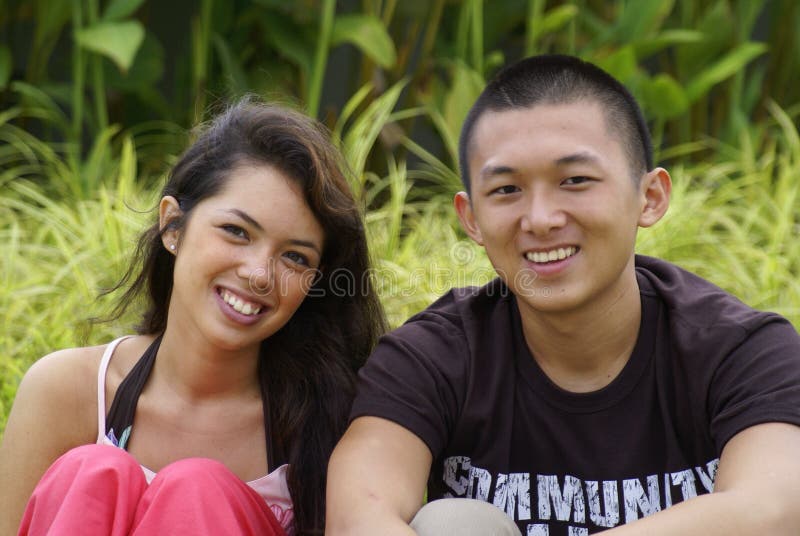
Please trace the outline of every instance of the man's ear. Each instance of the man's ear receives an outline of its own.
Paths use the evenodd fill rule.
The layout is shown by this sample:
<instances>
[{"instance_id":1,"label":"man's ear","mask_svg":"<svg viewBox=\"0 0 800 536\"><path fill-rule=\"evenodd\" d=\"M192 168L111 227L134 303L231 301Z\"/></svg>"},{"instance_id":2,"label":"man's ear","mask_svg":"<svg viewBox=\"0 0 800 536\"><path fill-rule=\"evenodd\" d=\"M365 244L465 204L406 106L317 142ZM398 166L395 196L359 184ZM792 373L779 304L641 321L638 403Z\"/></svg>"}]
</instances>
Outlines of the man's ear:
<instances>
[{"instance_id":1,"label":"man's ear","mask_svg":"<svg viewBox=\"0 0 800 536\"><path fill-rule=\"evenodd\" d=\"M643 204L641 213L638 222L639 227L650 227L659 221L665 214L669 206L672 183L669 173L663 168L658 167L647 173L641 180L640 188Z\"/></svg>"},{"instance_id":2,"label":"man's ear","mask_svg":"<svg viewBox=\"0 0 800 536\"><path fill-rule=\"evenodd\" d=\"M162 243L167 250L174 254L176 253L179 241L179 231L176 222L183 215L183 211L181 210L177 199L172 196L164 196L161 200L159 206L159 227L162 232L161 237Z\"/></svg>"},{"instance_id":3,"label":"man's ear","mask_svg":"<svg viewBox=\"0 0 800 536\"><path fill-rule=\"evenodd\" d=\"M454 206L462 227L470 238L480 245L484 246L482 234L478 225L475 220L470 199L467 193L462 191L457 193L454 198Z\"/></svg>"}]
</instances>

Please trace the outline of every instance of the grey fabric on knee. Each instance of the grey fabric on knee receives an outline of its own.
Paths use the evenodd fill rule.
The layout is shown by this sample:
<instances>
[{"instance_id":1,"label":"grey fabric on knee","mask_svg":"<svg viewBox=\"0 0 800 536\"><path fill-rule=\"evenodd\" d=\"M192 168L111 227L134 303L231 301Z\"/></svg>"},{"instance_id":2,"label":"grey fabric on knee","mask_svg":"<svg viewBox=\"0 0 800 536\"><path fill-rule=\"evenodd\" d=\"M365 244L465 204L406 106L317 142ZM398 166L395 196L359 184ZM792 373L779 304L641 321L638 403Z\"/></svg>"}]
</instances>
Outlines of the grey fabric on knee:
<instances>
[{"instance_id":1,"label":"grey fabric on knee","mask_svg":"<svg viewBox=\"0 0 800 536\"><path fill-rule=\"evenodd\" d=\"M521 533L514 522L500 509L486 502L472 499L451 499L434 500L422 507L410 524L419 536L521 536Z\"/></svg>"}]
</instances>

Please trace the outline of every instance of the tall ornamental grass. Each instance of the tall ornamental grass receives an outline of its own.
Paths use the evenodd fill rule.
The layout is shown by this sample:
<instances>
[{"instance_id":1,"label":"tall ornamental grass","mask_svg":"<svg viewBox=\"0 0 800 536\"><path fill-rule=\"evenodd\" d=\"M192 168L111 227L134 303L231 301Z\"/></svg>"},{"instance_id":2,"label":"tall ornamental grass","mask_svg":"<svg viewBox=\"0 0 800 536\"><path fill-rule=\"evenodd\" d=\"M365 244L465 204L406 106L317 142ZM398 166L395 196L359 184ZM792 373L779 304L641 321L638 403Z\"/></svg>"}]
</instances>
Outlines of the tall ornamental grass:
<instances>
[{"instance_id":1,"label":"tall ornamental grass","mask_svg":"<svg viewBox=\"0 0 800 536\"><path fill-rule=\"evenodd\" d=\"M766 133L761 142L753 139L753 131L742 131L739 147L728 147L715 143L705 144L722 156L719 163L673 169L674 192L672 205L665 218L655 227L639 233L639 251L668 259L710 280L756 308L771 310L787 316L800 330L800 179L800 141L796 120L772 104L770 109L775 121L773 135Z\"/></svg>"},{"instance_id":2,"label":"tall ornamental grass","mask_svg":"<svg viewBox=\"0 0 800 536\"><path fill-rule=\"evenodd\" d=\"M92 324L87 320L107 314L115 296L97 299L99 290L113 286L125 268L138 232L154 218L159 186L142 187L137 175L134 144L124 142L109 179L90 196L51 198L47 185L18 175L0 188L0 389L0 433L21 377L34 360L55 349L79 345L102 344L130 330L136 319L133 313L112 323ZM712 164L677 166L672 169L674 187L671 206L662 223L639 232L639 252L669 259L733 293L752 306L781 313L800 329L800 180L800 140L794 118L772 106L773 124L745 131L737 148L710 141L672 149L663 155L668 159L687 150L713 152ZM409 170L404 161L387 154L385 176L366 170L362 164L354 166L355 188L366 208L367 230L375 267L372 274L392 324L396 326L453 286L481 285L495 276L483 252L461 232L451 204L455 173L430 157L424 170ZM374 138L355 137L335 132L352 162L360 154L357 143L374 143ZM355 117L350 128L358 130L376 119L372 113ZM49 165L44 172L69 173L70 168ZM50 178L68 182L70 175ZM25 166L36 166L35 157Z\"/></svg>"}]
</instances>

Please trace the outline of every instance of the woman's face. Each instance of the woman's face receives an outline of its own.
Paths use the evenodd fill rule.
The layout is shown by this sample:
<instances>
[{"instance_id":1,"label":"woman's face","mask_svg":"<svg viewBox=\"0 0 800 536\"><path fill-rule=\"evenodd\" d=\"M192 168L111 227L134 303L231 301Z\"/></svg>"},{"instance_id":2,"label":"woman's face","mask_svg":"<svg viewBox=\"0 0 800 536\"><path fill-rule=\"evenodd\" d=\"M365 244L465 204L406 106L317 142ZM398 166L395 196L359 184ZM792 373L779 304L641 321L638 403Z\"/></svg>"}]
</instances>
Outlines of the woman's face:
<instances>
[{"instance_id":1,"label":"woman's face","mask_svg":"<svg viewBox=\"0 0 800 536\"><path fill-rule=\"evenodd\" d=\"M174 284L169 308L168 327L174 326L191 336L203 337L211 344L227 351L257 348L260 342L278 331L294 314L314 282L319 269L324 241L324 232L295 182L272 166L260 164L248 164L234 168L220 193L197 203L182 230L164 233L164 243L169 250L175 244ZM161 203L162 229L169 220L170 212L179 211L173 198L167 197Z\"/></svg>"}]
</instances>

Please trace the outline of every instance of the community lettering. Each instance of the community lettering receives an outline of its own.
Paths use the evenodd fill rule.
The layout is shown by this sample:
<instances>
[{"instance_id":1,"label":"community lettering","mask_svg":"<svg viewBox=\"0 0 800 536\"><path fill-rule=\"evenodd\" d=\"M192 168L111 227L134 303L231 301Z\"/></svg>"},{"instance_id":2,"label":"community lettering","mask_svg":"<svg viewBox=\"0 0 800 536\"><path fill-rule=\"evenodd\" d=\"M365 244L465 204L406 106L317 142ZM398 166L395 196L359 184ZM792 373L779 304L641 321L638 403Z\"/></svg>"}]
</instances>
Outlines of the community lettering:
<instances>
[{"instance_id":1,"label":"community lettering","mask_svg":"<svg viewBox=\"0 0 800 536\"><path fill-rule=\"evenodd\" d=\"M493 474L486 470L472 465L471 457L453 456L444 460L443 480L450 491L446 496L473 498L493 503L516 521L528 521L526 536L550 536L549 522L567 522L567 536L583 536L589 534L589 528L608 528L631 522L669 507L673 504L713 490L719 459L710 460L706 465L668 473L648 475L643 478L630 478L618 480L585 480L569 475L564 476L523 473Z\"/></svg>"}]
</instances>

